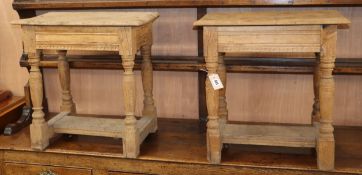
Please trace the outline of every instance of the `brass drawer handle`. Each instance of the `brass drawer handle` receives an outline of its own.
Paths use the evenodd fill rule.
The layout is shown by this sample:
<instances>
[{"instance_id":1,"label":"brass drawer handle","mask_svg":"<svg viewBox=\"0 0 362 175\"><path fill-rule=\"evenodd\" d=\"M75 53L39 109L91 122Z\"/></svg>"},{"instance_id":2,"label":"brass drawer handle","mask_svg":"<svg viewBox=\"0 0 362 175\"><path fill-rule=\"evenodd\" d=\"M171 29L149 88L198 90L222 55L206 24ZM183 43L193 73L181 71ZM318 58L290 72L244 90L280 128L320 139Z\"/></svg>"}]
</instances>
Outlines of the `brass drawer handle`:
<instances>
[{"instance_id":1,"label":"brass drawer handle","mask_svg":"<svg viewBox=\"0 0 362 175\"><path fill-rule=\"evenodd\" d=\"M58 175L56 174L50 170L46 170L46 171L41 172L37 175Z\"/></svg>"}]
</instances>

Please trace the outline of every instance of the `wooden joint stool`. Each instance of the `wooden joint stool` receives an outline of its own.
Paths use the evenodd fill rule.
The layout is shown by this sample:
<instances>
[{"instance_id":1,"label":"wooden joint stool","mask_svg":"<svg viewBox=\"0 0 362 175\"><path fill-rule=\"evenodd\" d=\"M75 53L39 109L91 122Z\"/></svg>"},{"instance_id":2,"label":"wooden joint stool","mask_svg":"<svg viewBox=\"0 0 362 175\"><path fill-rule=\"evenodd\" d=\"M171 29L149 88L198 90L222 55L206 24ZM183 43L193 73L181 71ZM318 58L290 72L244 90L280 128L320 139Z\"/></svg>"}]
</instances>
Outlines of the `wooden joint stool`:
<instances>
[{"instance_id":1,"label":"wooden joint stool","mask_svg":"<svg viewBox=\"0 0 362 175\"><path fill-rule=\"evenodd\" d=\"M214 90L209 80L206 80L206 95L208 115L207 132L207 144L208 160L212 163L220 163L223 143L279 146L316 148L317 154L318 168L324 170L330 170L334 168L334 139L332 121L332 112L334 93L334 82L332 74L336 55L336 48L337 26L350 24L348 20L336 11L282 11L278 12L258 12L236 13L209 13L193 25L203 27L204 47L206 66L209 75L218 74L225 88L219 90ZM233 53L247 52L270 52L297 53L308 52L317 53L317 62L314 77L314 86L315 96L313 114L314 126L282 126L227 124L227 108L225 95L226 83L226 74L223 53Z\"/></svg>"},{"instance_id":2,"label":"wooden joint stool","mask_svg":"<svg viewBox=\"0 0 362 175\"><path fill-rule=\"evenodd\" d=\"M29 58L29 63L31 67L29 79L33 106L33 120L30 127L31 145L32 149L43 150L49 145L49 139L60 133L110 137L123 139L123 150L124 156L134 158L139 155L140 145L147 135L157 130L157 116L152 93L153 87L153 73L151 59L152 31L152 26L153 22L159 15L158 13L138 12L52 12L32 18L20 20L17 24L21 25L23 30L24 52L28 54ZM81 117L73 115L76 111L75 105L73 101L70 89L70 76L69 63L66 56L67 50L96 51L117 51L121 57L122 63L124 69L123 78L123 91L125 114L125 119L112 119L89 117ZM43 50L55 50L58 54L58 68L59 76L62 92L62 101L59 114L45 122L42 106L43 93L42 76L39 67ZM144 94L144 100L143 117L138 120L135 117L136 91L134 69L135 54L139 49L143 57L142 68L142 78Z\"/></svg>"}]
</instances>

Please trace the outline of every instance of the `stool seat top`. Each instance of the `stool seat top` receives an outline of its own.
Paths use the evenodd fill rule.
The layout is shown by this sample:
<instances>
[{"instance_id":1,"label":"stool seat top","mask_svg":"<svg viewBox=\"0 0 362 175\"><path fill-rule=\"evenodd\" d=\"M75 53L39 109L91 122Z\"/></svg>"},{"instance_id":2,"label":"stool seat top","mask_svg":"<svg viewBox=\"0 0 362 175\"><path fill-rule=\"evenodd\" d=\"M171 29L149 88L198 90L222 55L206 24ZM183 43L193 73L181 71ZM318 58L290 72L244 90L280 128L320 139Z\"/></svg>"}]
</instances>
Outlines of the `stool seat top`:
<instances>
[{"instance_id":1,"label":"stool seat top","mask_svg":"<svg viewBox=\"0 0 362 175\"><path fill-rule=\"evenodd\" d=\"M31 18L26 19L22 19L12 23L15 24L25 25L48 26L141 26L150 22L154 21L160 15L156 12L113 12L108 12L51 12L47 13Z\"/></svg>"},{"instance_id":2,"label":"stool seat top","mask_svg":"<svg viewBox=\"0 0 362 175\"><path fill-rule=\"evenodd\" d=\"M210 13L207 14L199 20L194 23L194 26L243 26L274 25L308 25L327 24L346 25L351 22L337 11L333 10L318 10L316 11L272 11L250 12L246 12Z\"/></svg>"}]
</instances>

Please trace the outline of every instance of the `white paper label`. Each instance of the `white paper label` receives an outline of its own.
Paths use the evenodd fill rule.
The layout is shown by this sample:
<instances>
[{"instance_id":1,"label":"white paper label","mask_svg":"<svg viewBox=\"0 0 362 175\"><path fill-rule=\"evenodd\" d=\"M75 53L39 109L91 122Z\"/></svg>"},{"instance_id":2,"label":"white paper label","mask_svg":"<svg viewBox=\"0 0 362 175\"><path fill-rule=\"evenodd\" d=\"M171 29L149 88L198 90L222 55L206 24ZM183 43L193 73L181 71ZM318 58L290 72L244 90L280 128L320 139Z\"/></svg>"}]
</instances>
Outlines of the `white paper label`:
<instances>
[{"instance_id":1,"label":"white paper label","mask_svg":"<svg viewBox=\"0 0 362 175\"><path fill-rule=\"evenodd\" d=\"M212 86L214 90L222 89L223 87L223 85L218 74L211 74L208 76L210 81L211 81Z\"/></svg>"}]
</instances>

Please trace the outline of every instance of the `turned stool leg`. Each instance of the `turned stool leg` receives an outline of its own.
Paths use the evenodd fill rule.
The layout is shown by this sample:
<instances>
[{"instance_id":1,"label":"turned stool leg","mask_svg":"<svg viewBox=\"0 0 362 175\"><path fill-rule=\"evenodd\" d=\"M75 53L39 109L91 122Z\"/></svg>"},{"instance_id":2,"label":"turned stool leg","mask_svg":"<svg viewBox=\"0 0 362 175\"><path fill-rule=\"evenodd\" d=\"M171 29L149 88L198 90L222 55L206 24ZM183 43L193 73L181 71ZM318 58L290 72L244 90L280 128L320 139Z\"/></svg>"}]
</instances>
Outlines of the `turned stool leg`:
<instances>
[{"instance_id":1,"label":"turned stool leg","mask_svg":"<svg viewBox=\"0 0 362 175\"><path fill-rule=\"evenodd\" d=\"M58 55L58 70L59 76L62 92L62 101L61 106L60 108L61 112L68 112L75 113L75 105L72 99L72 97L70 89L70 74L69 63L66 57L66 55L67 51L63 50L59 51L57 51Z\"/></svg>"},{"instance_id":2,"label":"turned stool leg","mask_svg":"<svg viewBox=\"0 0 362 175\"><path fill-rule=\"evenodd\" d=\"M218 114L220 118L220 123L223 127L226 124L227 120L228 112L227 108L226 95L226 86L227 80L226 73L226 69L224 61L224 54L220 54L219 56L218 63L219 63L218 67L217 72L224 86L224 88L219 90L219 109Z\"/></svg>"},{"instance_id":3,"label":"turned stool leg","mask_svg":"<svg viewBox=\"0 0 362 175\"><path fill-rule=\"evenodd\" d=\"M312 122L315 123L320 121L320 103L319 96L320 72L320 54L318 54L316 60L314 70L313 80L314 92L314 101L312 115Z\"/></svg>"},{"instance_id":4,"label":"turned stool leg","mask_svg":"<svg viewBox=\"0 0 362 175\"><path fill-rule=\"evenodd\" d=\"M42 76L41 72L39 68L40 60L42 54L39 50L34 54L29 54L29 63L31 67L30 71L29 80L31 95L32 105L33 103L32 123L30 126L31 148L38 150L42 150L46 148L49 144L48 131L48 124L45 122L43 109L42 105L43 95L43 91Z\"/></svg>"},{"instance_id":5,"label":"turned stool leg","mask_svg":"<svg viewBox=\"0 0 362 175\"><path fill-rule=\"evenodd\" d=\"M124 103L125 113L126 117L124 121L125 123L125 137L123 141L123 147L125 156L131 158L136 158L139 154L139 134L136 126L137 120L135 117L135 112L136 94L135 87L136 89L135 82L135 76L133 71L135 55L126 55L122 57L122 64L124 69L123 80L123 89Z\"/></svg>"},{"instance_id":6,"label":"turned stool leg","mask_svg":"<svg viewBox=\"0 0 362 175\"><path fill-rule=\"evenodd\" d=\"M143 110L142 112L143 116L148 116L157 117L157 113L156 108L154 104L153 93L153 71L151 59L151 45L146 45L142 47L141 48L141 52L143 60L142 61L142 65L141 69L142 75L142 79L144 94L144 102L143 100L144 105Z\"/></svg>"},{"instance_id":7,"label":"turned stool leg","mask_svg":"<svg viewBox=\"0 0 362 175\"><path fill-rule=\"evenodd\" d=\"M153 124L153 128L152 132L156 132L157 128L157 113L153 97L153 71L151 59L151 44L149 44L142 47L141 48L141 54L143 58L142 63L141 71L142 77L142 82L143 86L144 96L143 105L144 103L142 114L144 116L154 117Z\"/></svg>"},{"instance_id":8,"label":"turned stool leg","mask_svg":"<svg viewBox=\"0 0 362 175\"><path fill-rule=\"evenodd\" d=\"M212 163L218 164L221 160L221 151L222 147L220 131L220 122L218 114L219 104L219 90L214 90L209 79L207 77L206 82L206 97L208 113L207 132L207 142L208 156L208 160ZM214 63L210 61L214 59L212 58L206 58L206 66L208 71L208 75L217 73L216 70L218 66L217 60L217 56Z\"/></svg>"},{"instance_id":9,"label":"turned stool leg","mask_svg":"<svg viewBox=\"0 0 362 175\"><path fill-rule=\"evenodd\" d=\"M322 170L330 170L334 169L335 149L335 142L333 133L332 118L332 111L334 100L334 82L333 78L332 73L334 67L335 57L337 29L336 25L331 25L323 28L322 39L322 48L320 58L320 85L319 89L320 105L320 127L318 139L317 144L318 167Z\"/></svg>"},{"instance_id":10,"label":"turned stool leg","mask_svg":"<svg viewBox=\"0 0 362 175\"><path fill-rule=\"evenodd\" d=\"M218 114L219 104L219 90L214 90L212 86L209 78L207 78L205 82L206 86L206 98L208 114L207 131L207 156L210 163L218 164L221 160L221 155L222 145L221 136L220 123ZM217 42L217 32L215 28L204 27L204 50L206 66L209 75L217 73L218 65L219 65L218 61Z\"/></svg>"}]
</instances>

